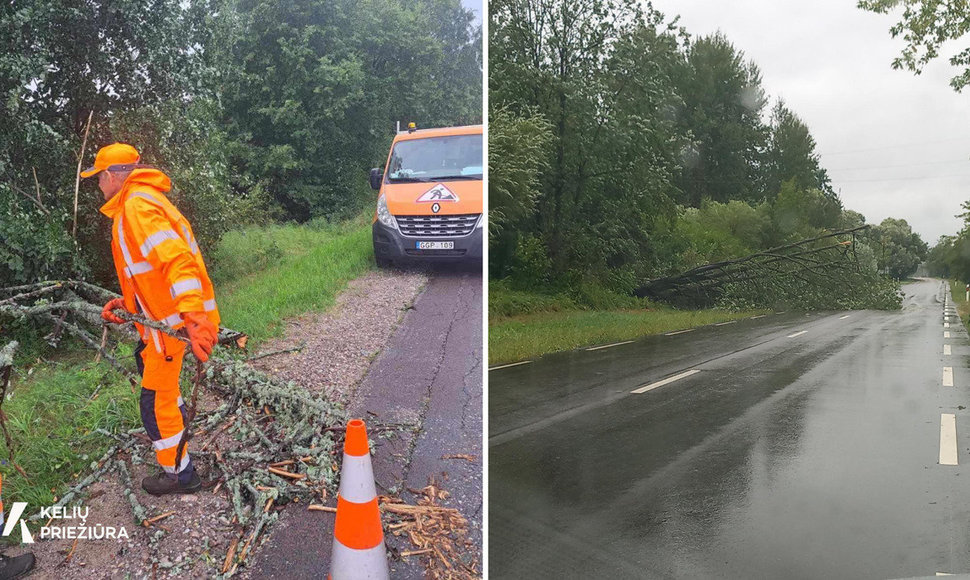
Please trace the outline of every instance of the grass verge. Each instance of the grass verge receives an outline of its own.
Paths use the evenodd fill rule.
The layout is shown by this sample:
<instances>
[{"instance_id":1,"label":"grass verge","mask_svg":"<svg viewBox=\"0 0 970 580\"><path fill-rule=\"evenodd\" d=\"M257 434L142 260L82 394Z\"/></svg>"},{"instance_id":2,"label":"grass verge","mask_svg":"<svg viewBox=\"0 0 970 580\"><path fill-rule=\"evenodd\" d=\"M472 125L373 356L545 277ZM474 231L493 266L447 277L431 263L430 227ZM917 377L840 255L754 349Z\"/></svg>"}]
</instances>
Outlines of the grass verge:
<instances>
[{"instance_id":1,"label":"grass verge","mask_svg":"<svg viewBox=\"0 0 970 580\"><path fill-rule=\"evenodd\" d=\"M66 483L85 471L109 448L113 440L97 430L115 433L140 425L137 397L124 377L108 365L96 363L91 352L68 343L56 362L47 361L31 366L21 359L15 367L4 408L14 449L14 459L25 471L30 479L26 480L9 464L9 455L5 441L0 440L0 454L3 478L3 497L9 501L28 501L28 515L41 506L50 505L64 492ZM118 345L114 355L130 362L133 348L129 345Z\"/></svg>"},{"instance_id":2,"label":"grass verge","mask_svg":"<svg viewBox=\"0 0 970 580\"><path fill-rule=\"evenodd\" d=\"M949 280L951 295L955 305L960 319L965 326L970 325L970 304L966 299L966 288L961 281Z\"/></svg>"},{"instance_id":3,"label":"grass verge","mask_svg":"<svg viewBox=\"0 0 970 580\"><path fill-rule=\"evenodd\" d=\"M656 334L745 318L765 311L732 311L711 309L691 311L677 310L628 297L612 297L600 292L583 292L580 296L538 294L509 289L503 282L490 282L489 287L489 324L488 353L489 365L514 362L558 351L635 339L647 335ZM622 307L610 307L618 303Z\"/></svg>"},{"instance_id":4,"label":"grass verge","mask_svg":"<svg viewBox=\"0 0 970 580\"><path fill-rule=\"evenodd\" d=\"M216 293L223 325L246 333L256 342L275 336L282 330L281 320L309 311L325 309L333 304L336 296L348 282L374 267L370 222L362 216L355 220L332 225L320 224L255 227L227 234L216 251ZM218 261L220 257L231 260L229 267ZM252 265L262 265L261 269L251 271ZM270 260L265 257L268 251L273 256Z\"/></svg>"}]
</instances>

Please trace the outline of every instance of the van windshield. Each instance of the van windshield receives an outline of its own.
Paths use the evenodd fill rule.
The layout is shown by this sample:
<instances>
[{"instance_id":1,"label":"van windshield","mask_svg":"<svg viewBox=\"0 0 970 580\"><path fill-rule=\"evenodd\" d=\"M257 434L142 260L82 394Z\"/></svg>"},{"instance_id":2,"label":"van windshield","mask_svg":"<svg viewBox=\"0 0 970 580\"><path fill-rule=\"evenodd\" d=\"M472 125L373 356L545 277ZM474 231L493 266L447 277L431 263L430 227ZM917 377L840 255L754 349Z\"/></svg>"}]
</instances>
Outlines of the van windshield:
<instances>
[{"instance_id":1,"label":"van windshield","mask_svg":"<svg viewBox=\"0 0 970 580\"><path fill-rule=\"evenodd\" d=\"M393 182L418 181L438 181L449 179L481 180L483 175L483 150L481 134L421 138L398 142L392 150L387 173L388 181Z\"/></svg>"}]
</instances>

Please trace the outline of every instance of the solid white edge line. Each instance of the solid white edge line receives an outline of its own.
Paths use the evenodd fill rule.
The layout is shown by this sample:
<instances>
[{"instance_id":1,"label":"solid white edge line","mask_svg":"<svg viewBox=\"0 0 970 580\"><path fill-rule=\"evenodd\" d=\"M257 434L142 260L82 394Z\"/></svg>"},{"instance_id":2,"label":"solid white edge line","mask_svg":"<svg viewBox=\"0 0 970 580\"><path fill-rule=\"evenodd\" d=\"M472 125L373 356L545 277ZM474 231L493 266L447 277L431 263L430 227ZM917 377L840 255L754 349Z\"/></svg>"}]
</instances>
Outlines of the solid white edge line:
<instances>
[{"instance_id":1,"label":"solid white edge line","mask_svg":"<svg viewBox=\"0 0 970 580\"><path fill-rule=\"evenodd\" d=\"M802 335L808 332L806 331L808 330L804 330L792 334L787 336L787 338L794 338Z\"/></svg>"},{"instance_id":2,"label":"solid white edge line","mask_svg":"<svg viewBox=\"0 0 970 580\"><path fill-rule=\"evenodd\" d=\"M951 346L947 344L948 345L944 345L944 347L943 352L944 356L950 356L951 354Z\"/></svg>"},{"instance_id":3,"label":"solid white edge line","mask_svg":"<svg viewBox=\"0 0 970 580\"><path fill-rule=\"evenodd\" d=\"M941 414L940 441L940 454L939 461L940 465L958 465L956 429L955 414Z\"/></svg>"},{"instance_id":4,"label":"solid white edge line","mask_svg":"<svg viewBox=\"0 0 970 580\"><path fill-rule=\"evenodd\" d=\"M671 336L685 333L697 330L692 328L693 329L689 329L666 333L665 336Z\"/></svg>"},{"instance_id":5,"label":"solid white edge line","mask_svg":"<svg viewBox=\"0 0 970 580\"><path fill-rule=\"evenodd\" d=\"M665 385L700 372L697 368L687 371L660 381L645 385L630 392L633 394L640 394Z\"/></svg>"},{"instance_id":6,"label":"solid white edge line","mask_svg":"<svg viewBox=\"0 0 970 580\"><path fill-rule=\"evenodd\" d=\"M846 315L842 316L838 319L843 320L847 318L851 316L849 315Z\"/></svg>"},{"instance_id":7,"label":"solid white edge line","mask_svg":"<svg viewBox=\"0 0 970 580\"><path fill-rule=\"evenodd\" d=\"M499 366L493 367L488 368L488 371L496 370L525 364L528 364L532 362L530 359L526 361L522 361Z\"/></svg>"},{"instance_id":8,"label":"solid white edge line","mask_svg":"<svg viewBox=\"0 0 970 580\"><path fill-rule=\"evenodd\" d=\"M952 367L943 367L943 372L942 385L945 387L953 387L953 372Z\"/></svg>"},{"instance_id":9,"label":"solid white edge line","mask_svg":"<svg viewBox=\"0 0 970 580\"><path fill-rule=\"evenodd\" d=\"M626 341L594 347L584 349L588 351L593 351L612 347L631 343L635 341L631 340Z\"/></svg>"}]
</instances>

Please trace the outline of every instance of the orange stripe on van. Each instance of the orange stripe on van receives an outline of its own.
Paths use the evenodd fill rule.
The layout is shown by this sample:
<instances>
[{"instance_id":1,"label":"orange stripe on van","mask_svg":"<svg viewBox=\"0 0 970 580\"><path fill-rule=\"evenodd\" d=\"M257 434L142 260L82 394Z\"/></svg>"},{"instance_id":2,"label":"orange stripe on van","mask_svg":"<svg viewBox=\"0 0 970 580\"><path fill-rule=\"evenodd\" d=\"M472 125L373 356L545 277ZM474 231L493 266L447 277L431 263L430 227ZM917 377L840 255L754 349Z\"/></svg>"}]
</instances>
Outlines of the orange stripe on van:
<instances>
[{"instance_id":1,"label":"orange stripe on van","mask_svg":"<svg viewBox=\"0 0 970 580\"><path fill-rule=\"evenodd\" d=\"M347 426L344 450L347 455L356 456L365 456L369 454L369 449L366 428L363 420L359 419L354 419L349 422Z\"/></svg>"},{"instance_id":2,"label":"orange stripe on van","mask_svg":"<svg viewBox=\"0 0 970 580\"><path fill-rule=\"evenodd\" d=\"M373 548L383 543L383 533L381 525L377 498L365 503L359 504L345 500L338 494L337 511L334 527L334 537L343 545L352 549L363 550Z\"/></svg>"}]
</instances>

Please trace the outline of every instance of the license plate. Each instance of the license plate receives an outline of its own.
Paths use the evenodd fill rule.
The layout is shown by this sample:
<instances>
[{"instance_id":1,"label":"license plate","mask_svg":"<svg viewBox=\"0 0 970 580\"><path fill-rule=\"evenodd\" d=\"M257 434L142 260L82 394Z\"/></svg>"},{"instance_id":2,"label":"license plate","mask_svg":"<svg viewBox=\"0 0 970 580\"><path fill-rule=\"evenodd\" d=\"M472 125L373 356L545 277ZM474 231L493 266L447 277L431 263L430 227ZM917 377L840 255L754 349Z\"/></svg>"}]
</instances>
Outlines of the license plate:
<instances>
[{"instance_id":1,"label":"license plate","mask_svg":"<svg viewBox=\"0 0 970 580\"><path fill-rule=\"evenodd\" d=\"M447 250L454 249L454 241L418 241L416 244L416 249L421 250Z\"/></svg>"}]
</instances>

